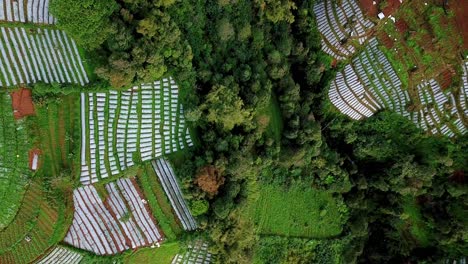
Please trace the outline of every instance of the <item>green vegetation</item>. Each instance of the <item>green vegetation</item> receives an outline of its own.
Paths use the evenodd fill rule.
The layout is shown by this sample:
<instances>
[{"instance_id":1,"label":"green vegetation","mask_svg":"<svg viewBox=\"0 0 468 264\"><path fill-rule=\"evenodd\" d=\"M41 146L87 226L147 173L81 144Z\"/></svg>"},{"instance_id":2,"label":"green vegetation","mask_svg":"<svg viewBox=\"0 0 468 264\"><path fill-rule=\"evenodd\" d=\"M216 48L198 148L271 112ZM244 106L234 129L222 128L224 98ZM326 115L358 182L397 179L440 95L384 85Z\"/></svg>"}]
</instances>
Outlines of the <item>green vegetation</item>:
<instances>
[{"instance_id":1,"label":"green vegetation","mask_svg":"<svg viewBox=\"0 0 468 264\"><path fill-rule=\"evenodd\" d=\"M175 255L179 252L180 248L179 243L175 242L169 242L163 244L158 248L144 248L139 250L134 253L130 254L123 259L123 263L130 264L150 263L157 260L157 263L166 264L170 264Z\"/></svg>"},{"instance_id":2,"label":"green vegetation","mask_svg":"<svg viewBox=\"0 0 468 264\"><path fill-rule=\"evenodd\" d=\"M4 229L13 219L20 205L28 179L31 173L29 169L28 153L31 146L27 128L27 121L23 120L14 121L11 98L8 93L2 91L0 94L0 230Z\"/></svg>"},{"instance_id":3,"label":"green vegetation","mask_svg":"<svg viewBox=\"0 0 468 264\"><path fill-rule=\"evenodd\" d=\"M250 215L256 223L260 234L269 235L277 235L316 238L326 238L336 236L340 234L342 230L342 226L346 221L346 207L343 202L334 198L331 194L324 191L314 189L306 185L300 184L295 184L290 188L285 188L280 186L268 185L261 188L260 197L251 210Z\"/></svg>"}]
</instances>

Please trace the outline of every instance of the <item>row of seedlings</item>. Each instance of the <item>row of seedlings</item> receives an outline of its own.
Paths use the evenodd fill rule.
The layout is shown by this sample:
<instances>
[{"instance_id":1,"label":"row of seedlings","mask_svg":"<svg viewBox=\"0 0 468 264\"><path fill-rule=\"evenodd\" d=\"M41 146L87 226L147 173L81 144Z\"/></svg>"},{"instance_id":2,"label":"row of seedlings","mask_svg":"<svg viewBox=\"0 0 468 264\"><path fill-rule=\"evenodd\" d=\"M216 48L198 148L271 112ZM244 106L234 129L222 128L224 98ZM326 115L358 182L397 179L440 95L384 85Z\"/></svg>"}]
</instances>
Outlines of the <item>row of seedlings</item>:
<instances>
[{"instance_id":1,"label":"row of seedlings","mask_svg":"<svg viewBox=\"0 0 468 264\"><path fill-rule=\"evenodd\" d=\"M430 80L424 81L417 86L419 97L423 107L419 112L417 118L413 118L413 121L422 129L428 131L432 134L441 134L452 137L456 134L463 134L466 130L461 119L460 114L457 110L455 100L453 96L450 97L444 94L438 82L431 78Z\"/></svg>"},{"instance_id":2,"label":"row of seedlings","mask_svg":"<svg viewBox=\"0 0 468 264\"><path fill-rule=\"evenodd\" d=\"M172 261L171 264L208 264L212 262L212 255L208 250L208 245L205 241L198 240L193 243L188 245L187 251L183 254L177 254Z\"/></svg>"},{"instance_id":3,"label":"row of seedlings","mask_svg":"<svg viewBox=\"0 0 468 264\"><path fill-rule=\"evenodd\" d=\"M108 194L107 198L103 201L94 186L86 186L76 189L73 194L75 210L73 222L64 240L67 243L75 247L93 252L99 255L108 255L122 252L130 248L134 248L151 245L162 241L162 233L160 232L145 200L133 179L119 179L118 181L106 184L105 188Z\"/></svg>"},{"instance_id":4,"label":"row of seedlings","mask_svg":"<svg viewBox=\"0 0 468 264\"><path fill-rule=\"evenodd\" d=\"M343 72L338 72L336 77L331 84L329 92L329 97L332 103L337 107L339 111L347 115L353 119L359 120L363 118L371 116L382 107L377 102L370 93L366 90L361 82L358 78L352 66L347 64Z\"/></svg>"},{"instance_id":5,"label":"row of seedlings","mask_svg":"<svg viewBox=\"0 0 468 264\"><path fill-rule=\"evenodd\" d=\"M48 83L56 82L59 83L74 83L84 85L89 82L86 72L83 65L75 42L67 36L65 32L57 30L42 29L32 30L27 30L23 28L18 28L0 27L0 56L1 60L0 71L0 86L4 86L8 87L20 84L32 84L40 81Z\"/></svg>"},{"instance_id":6,"label":"row of seedlings","mask_svg":"<svg viewBox=\"0 0 468 264\"><path fill-rule=\"evenodd\" d=\"M127 91L119 92L114 90L104 93L81 94L82 145L81 150L81 182L86 185L119 173L129 167L134 166L135 158L145 161L168 154L193 145L186 125L182 107L178 102L178 87L172 79L166 79L152 83L134 87Z\"/></svg>"},{"instance_id":7,"label":"row of seedlings","mask_svg":"<svg viewBox=\"0 0 468 264\"><path fill-rule=\"evenodd\" d=\"M49 12L49 4L50 0L0 0L0 20L12 22L25 22L45 24L55 24L56 20Z\"/></svg>"},{"instance_id":8,"label":"row of seedlings","mask_svg":"<svg viewBox=\"0 0 468 264\"><path fill-rule=\"evenodd\" d=\"M83 257L81 254L61 246L55 246L52 251L36 263L37 264L55 264L59 263L70 264L79 264Z\"/></svg>"},{"instance_id":9,"label":"row of seedlings","mask_svg":"<svg viewBox=\"0 0 468 264\"><path fill-rule=\"evenodd\" d=\"M406 108L410 100L408 92L402 89L402 84L391 64L382 51L377 48L378 43L374 37L362 52L352 60L352 64L359 78L367 89L381 106L400 114L410 119L410 114Z\"/></svg>"},{"instance_id":10,"label":"row of seedlings","mask_svg":"<svg viewBox=\"0 0 468 264\"><path fill-rule=\"evenodd\" d=\"M0 233L0 263L10 263L14 264L25 263L30 263L44 253L51 245L51 239L57 228L58 214L58 208L48 203L40 185L34 182L29 187L25 194L22 204L13 221L4 229Z\"/></svg>"},{"instance_id":11,"label":"row of seedlings","mask_svg":"<svg viewBox=\"0 0 468 264\"><path fill-rule=\"evenodd\" d=\"M314 11L316 18L318 29L322 36L322 48L324 52L339 60L343 60L350 56L355 52L355 48L351 45L350 41L356 39L361 44L363 44L367 38L367 32L375 25L363 16L362 12L356 2L352 0L342 0L340 5L335 2L337 1L325 0L319 2L314 5Z\"/></svg>"},{"instance_id":12,"label":"row of seedlings","mask_svg":"<svg viewBox=\"0 0 468 264\"><path fill-rule=\"evenodd\" d=\"M166 194L168 197L172 207L176 214L184 229L188 231L195 230L198 226L195 220L188 207L176 178L175 174L169 162L162 158L152 161L152 165Z\"/></svg>"}]
</instances>

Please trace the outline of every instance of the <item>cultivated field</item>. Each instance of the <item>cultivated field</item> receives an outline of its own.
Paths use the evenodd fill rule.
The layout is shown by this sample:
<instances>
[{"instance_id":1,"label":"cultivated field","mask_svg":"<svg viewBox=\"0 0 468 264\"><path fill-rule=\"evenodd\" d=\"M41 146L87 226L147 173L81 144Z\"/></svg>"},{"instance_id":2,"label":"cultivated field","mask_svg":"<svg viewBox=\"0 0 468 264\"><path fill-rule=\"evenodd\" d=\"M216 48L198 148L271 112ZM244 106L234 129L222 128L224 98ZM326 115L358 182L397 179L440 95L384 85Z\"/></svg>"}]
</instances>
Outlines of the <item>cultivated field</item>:
<instances>
[{"instance_id":1,"label":"cultivated field","mask_svg":"<svg viewBox=\"0 0 468 264\"><path fill-rule=\"evenodd\" d=\"M427 5L418 2L404 3L400 8L400 3L395 2L395 6L383 8L387 17L390 13L397 18L383 20L368 36L376 36L362 42L361 52L354 55L350 52L348 58L350 58L342 71L338 72L329 89L329 99L340 112L355 120L366 118L383 109L394 111L414 122L417 126L433 135L442 134L450 137L465 133L468 123L466 119L466 61L461 61L456 54L461 46L457 39L450 39L454 29L450 18L445 17L441 8L434 3ZM341 17L343 8L327 1L323 1L316 4L314 9L321 32L333 31L338 23L325 23L332 13ZM329 47L326 42L328 37L325 33L322 48L326 51ZM428 21L422 20L423 14L430 14ZM461 75L456 75L454 68L460 68ZM361 1L361 5L367 5L369 1ZM369 9L367 14L376 13ZM461 82L455 79L461 77ZM376 22L375 17L370 18ZM347 1L342 1L345 6Z\"/></svg>"},{"instance_id":2,"label":"cultivated field","mask_svg":"<svg viewBox=\"0 0 468 264\"><path fill-rule=\"evenodd\" d=\"M38 257L52 245L57 242L53 237L56 231L59 215L56 207L49 204L46 200L45 194L43 193L40 185L36 183L31 183L26 192L20 208L13 221L4 230L0 231L0 263L29 263Z\"/></svg>"},{"instance_id":3,"label":"cultivated field","mask_svg":"<svg viewBox=\"0 0 468 264\"><path fill-rule=\"evenodd\" d=\"M106 255L115 254L131 248L136 248L153 244L162 241L162 236L150 211L147 203L133 179L120 179L115 182L112 182L105 185L104 193L98 193L98 190L93 186L87 186L76 189L73 196L74 197L75 213L73 223L68 232L64 240L67 243L78 248L90 251L100 255Z\"/></svg>"},{"instance_id":4,"label":"cultivated field","mask_svg":"<svg viewBox=\"0 0 468 264\"><path fill-rule=\"evenodd\" d=\"M49 0L0 0L0 20L11 22L26 22L30 23L53 24L56 22L52 15L49 12Z\"/></svg>"},{"instance_id":5,"label":"cultivated field","mask_svg":"<svg viewBox=\"0 0 468 264\"><path fill-rule=\"evenodd\" d=\"M318 2L314 7L314 12L316 17L318 28L322 36L322 47L323 51L338 60L343 60L351 56L355 53L357 46L363 44L367 38L368 33L375 24L363 16L362 12L357 4L355 0L342 0L340 5L336 3L339 1L325 0Z\"/></svg>"},{"instance_id":6,"label":"cultivated field","mask_svg":"<svg viewBox=\"0 0 468 264\"><path fill-rule=\"evenodd\" d=\"M169 198L171 205L183 227L186 230L194 230L197 228L197 224L188 207L185 201L171 165L164 159L158 159L152 161L153 167L166 194Z\"/></svg>"},{"instance_id":7,"label":"cultivated field","mask_svg":"<svg viewBox=\"0 0 468 264\"><path fill-rule=\"evenodd\" d=\"M25 186L28 178L31 173L28 167L29 138L24 120L15 121L12 109L12 105L11 96L3 90L0 94L0 230L6 227L14 217L17 211L23 196Z\"/></svg>"},{"instance_id":8,"label":"cultivated field","mask_svg":"<svg viewBox=\"0 0 468 264\"><path fill-rule=\"evenodd\" d=\"M67 264L79 264L83 257L81 254L70 250L64 247L58 246L48 253L44 258L43 258L36 263L37 264L56 264L60 263Z\"/></svg>"},{"instance_id":9,"label":"cultivated field","mask_svg":"<svg viewBox=\"0 0 468 264\"><path fill-rule=\"evenodd\" d=\"M20 84L32 84L41 81L47 83L57 82L58 83L74 83L83 85L89 82L84 68L75 42L71 39L62 31L50 29L28 29L17 27L0 27L0 54L2 59L0 66L0 86L8 87Z\"/></svg>"},{"instance_id":10,"label":"cultivated field","mask_svg":"<svg viewBox=\"0 0 468 264\"><path fill-rule=\"evenodd\" d=\"M178 87L172 79L165 79L151 84L144 84L124 92L110 91L106 93L93 93L81 95L82 144L81 149L81 183L86 184L93 183L101 179L118 174L127 168L133 166L135 162L146 161L193 145L185 123L182 105L178 103Z\"/></svg>"},{"instance_id":11,"label":"cultivated field","mask_svg":"<svg viewBox=\"0 0 468 264\"><path fill-rule=\"evenodd\" d=\"M188 245L187 250L185 253L181 254L177 254L172 261L171 264L204 264L208 264L212 262L212 255L208 250L208 244L205 242L198 240Z\"/></svg>"},{"instance_id":12,"label":"cultivated field","mask_svg":"<svg viewBox=\"0 0 468 264\"><path fill-rule=\"evenodd\" d=\"M270 185L262 186L259 199L253 207L248 209L248 213L256 224L259 233L265 235L276 235L315 238L323 238L332 237L340 234L342 230L342 226L345 222L342 210L347 209L341 200L333 198L331 194L324 191L314 189L309 186L298 184L288 189L278 186Z\"/></svg>"}]
</instances>

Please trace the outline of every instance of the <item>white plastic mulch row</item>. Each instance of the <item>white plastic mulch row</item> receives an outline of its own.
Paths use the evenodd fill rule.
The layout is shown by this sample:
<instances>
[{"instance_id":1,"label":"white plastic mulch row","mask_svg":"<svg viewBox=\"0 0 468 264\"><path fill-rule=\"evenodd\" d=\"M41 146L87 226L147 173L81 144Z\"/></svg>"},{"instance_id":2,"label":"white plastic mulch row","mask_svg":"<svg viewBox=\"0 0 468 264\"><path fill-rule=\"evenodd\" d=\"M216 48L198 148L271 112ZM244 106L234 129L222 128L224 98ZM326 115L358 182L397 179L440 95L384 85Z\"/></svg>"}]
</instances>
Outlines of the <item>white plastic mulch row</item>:
<instances>
[{"instance_id":1,"label":"white plastic mulch row","mask_svg":"<svg viewBox=\"0 0 468 264\"><path fill-rule=\"evenodd\" d=\"M107 177L118 174L127 168L133 166L135 158L147 161L179 150L193 145L186 125L182 107L178 102L178 88L173 79L166 79L149 84L143 84L124 92L111 91L104 93L81 94L82 119L81 176L81 182L86 185Z\"/></svg>"},{"instance_id":2,"label":"white plastic mulch row","mask_svg":"<svg viewBox=\"0 0 468 264\"><path fill-rule=\"evenodd\" d=\"M429 131L433 134L442 134L452 138L456 133L463 134L466 132L466 128L463 124L461 117L461 115L466 115L466 108L463 108L462 112L459 112L456 107L455 97L444 94L438 82L434 78L419 84L417 87L421 103L424 108L419 111L418 118L414 118L412 121L422 129ZM464 100L463 87L461 87L460 94L460 106ZM451 106L451 111L445 107Z\"/></svg>"},{"instance_id":3,"label":"white plastic mulch row","mask_svg":"<svg viewBox=\"0 0 468 264\"><path fill-rule=\"evenodd\" d=\"M364 18L363 14L355 0L343 0L339 6L336 1L326 0L317 2L313 7L319 32L322 34L322 49L328 54L341 61L355 52L355 48L348 43L355 38L362 45L367 38L366 33L375 25L369 20Z\"/></svg>"},{"instance_id":4,"label":"white plastic mulch row","mask_svg":"<svg viewBox=\"0 0 468 264\"><path fill-rule=\"evenodd\" d=\"M83 257L82 255L78 253L61 246L56 246L51 252L35 264L55 264L60 263L73 264L77 264L81 261Z\"/></svg>"},{"instance_id":5,"label":"white plastic mulch row","mask_svg":"<svg viewBox=\"0 0 468 264\"><path fill-rule=\"evenodd\" d=\"M204 242L200 241L196 241L196 242L188 246L187 251L183 254L177 254L172 261L171 264L208 264L212 262L212 255L208 250L208 244Z\"/></svg>"},{"instance_id":6,"label":"white plastic mulch row","mask_svg":"<svg viewBox=\"0 0 468 264\"><path fill-rule=\"evenodd\" d=\"M0 20L12 22L25 22L45 24L55 24L56 20L49 12L49 4L50 0L0 0Z\"/></svg>"},{"instance_id":7,"label":"white plastic mulch row","mask_svg":"<svg viewBox=\"0 0 468 264\"><path fill-rule=\"evenodd\" d=\"M63 31L44 29L38 29L33 31L22 28L18 28L0 27L0 86L14 86L20 84L29 84L41 81L48 83L56 82L59 83L73 83L84 85L89 82L87 75L82 62L75 42L66 35Z\"/></svg>"},{"instance_id":8,"label":"white plastic mulch row","mask_svg":"<svg viewBox=\"0 0 468 264\"><path fill-rule=\"evenodd\" d=\"M142 246L147 246L162 240L162 236L144 200L132 179L119 179L118 181L109 183L105 187L109 195L105 201L102 200L94 186L87 186L76 189L73 194L75 211L73 222L64 240L68 244L81 249L87 250L99 255L109 255L119 253L131 248L136 248Z\"/></svg>"},{"instance_id":9,"label":"white plastic mulch row","mask_svg":"<svg viewBox=\"0 0 468 264\"><path fill-rule=\"evenodd\" d=\"M166 194L169 198L172 207L183 226L184 230L194 230L197 228L197 224L186 203L179 185L175 176L175 174L169 162L162 158L152 161L152 165L161 183Z\"/></svg>"}]
</instances>

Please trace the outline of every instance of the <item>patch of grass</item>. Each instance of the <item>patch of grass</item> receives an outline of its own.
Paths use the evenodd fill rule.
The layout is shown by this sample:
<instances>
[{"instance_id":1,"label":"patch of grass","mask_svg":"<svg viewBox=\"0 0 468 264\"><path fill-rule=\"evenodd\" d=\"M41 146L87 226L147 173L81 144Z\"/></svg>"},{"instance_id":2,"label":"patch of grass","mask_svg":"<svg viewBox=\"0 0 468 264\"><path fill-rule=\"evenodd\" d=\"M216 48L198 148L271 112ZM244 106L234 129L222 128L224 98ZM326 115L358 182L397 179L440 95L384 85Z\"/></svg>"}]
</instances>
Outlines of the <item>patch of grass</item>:
<instances>
[{"instance_id":1,"label":"patch of grass","mask_svg":"<svg viewBox=\"0 0 468 264\"><path fill-rule=\"evenodd\" d=\"M181 235L183 232L174 215L170 203L165 195L164 191L162 187L159 183L156 175L150 163L146 163L143 173L139 174L137 178L139 184L143 191L145 196L147 199L154 216L158 222L158 224L162 229L164 233L168 240L175 240L177 236Z\"/></svg>"},{"instance_id":2,"label":"patch of grass","mask_svg":"<svg viewBox=\"0 0 468 264\"><path fill-rule=\"evenodd\" d=\"M274 138L278 142L280 142L283 129L283 123L281 111L276 97L273 93L268 104L268 105L262 109L259 110L257 114L257 120L260 124L260 127L264 122L268 122L268 124L265 128L265 133L270 137Z\"/></svg>"},{"instance_id":3,"label":"patch of grass","mask_svg":"<svg viewBox=\"0 0 468 264\"><path fill-rule=\"evenodd\" d=\"M402 221L398 226L401 230L407 228L413 237L423 246L429 245L432 238L430 232L429 227L426 222L423 221L422 215L418 206L414 198L408 196L403 199L402 204L403 211L400 217Z\"/></svg>"},{"instance_id":4,"label":"patch of grass","mask_svg":"<svg viewBox=\"0 0 468 264\"><path fill-rule=\"evenodd\" d=\"M252 207L248 209L250 215L254 220L258 228L259 233L265 235L279 235L299 237L318 238L325 238L339 235L342 231L342 227L347 218L347 208L341 199L335 198L329 193L325 191L315 189L304 184L296 184L288 188L284 188L280 186L270 185L263 186L260 191L260 196L257 202Z\"/></svg>"},{"instance_id":5,"label":"patch of grass","mask_svg":"<svg viewBox=\"0 0 468 264\"><path fill-rule=\"evenodd\" d=\"M172 260L179 251L180 247L177 242L167 243L162 244L160 248L143 248L123 258L123 263L130 264L151 263L166 264L170 264Z\"/></svg>"}]
</instances>

